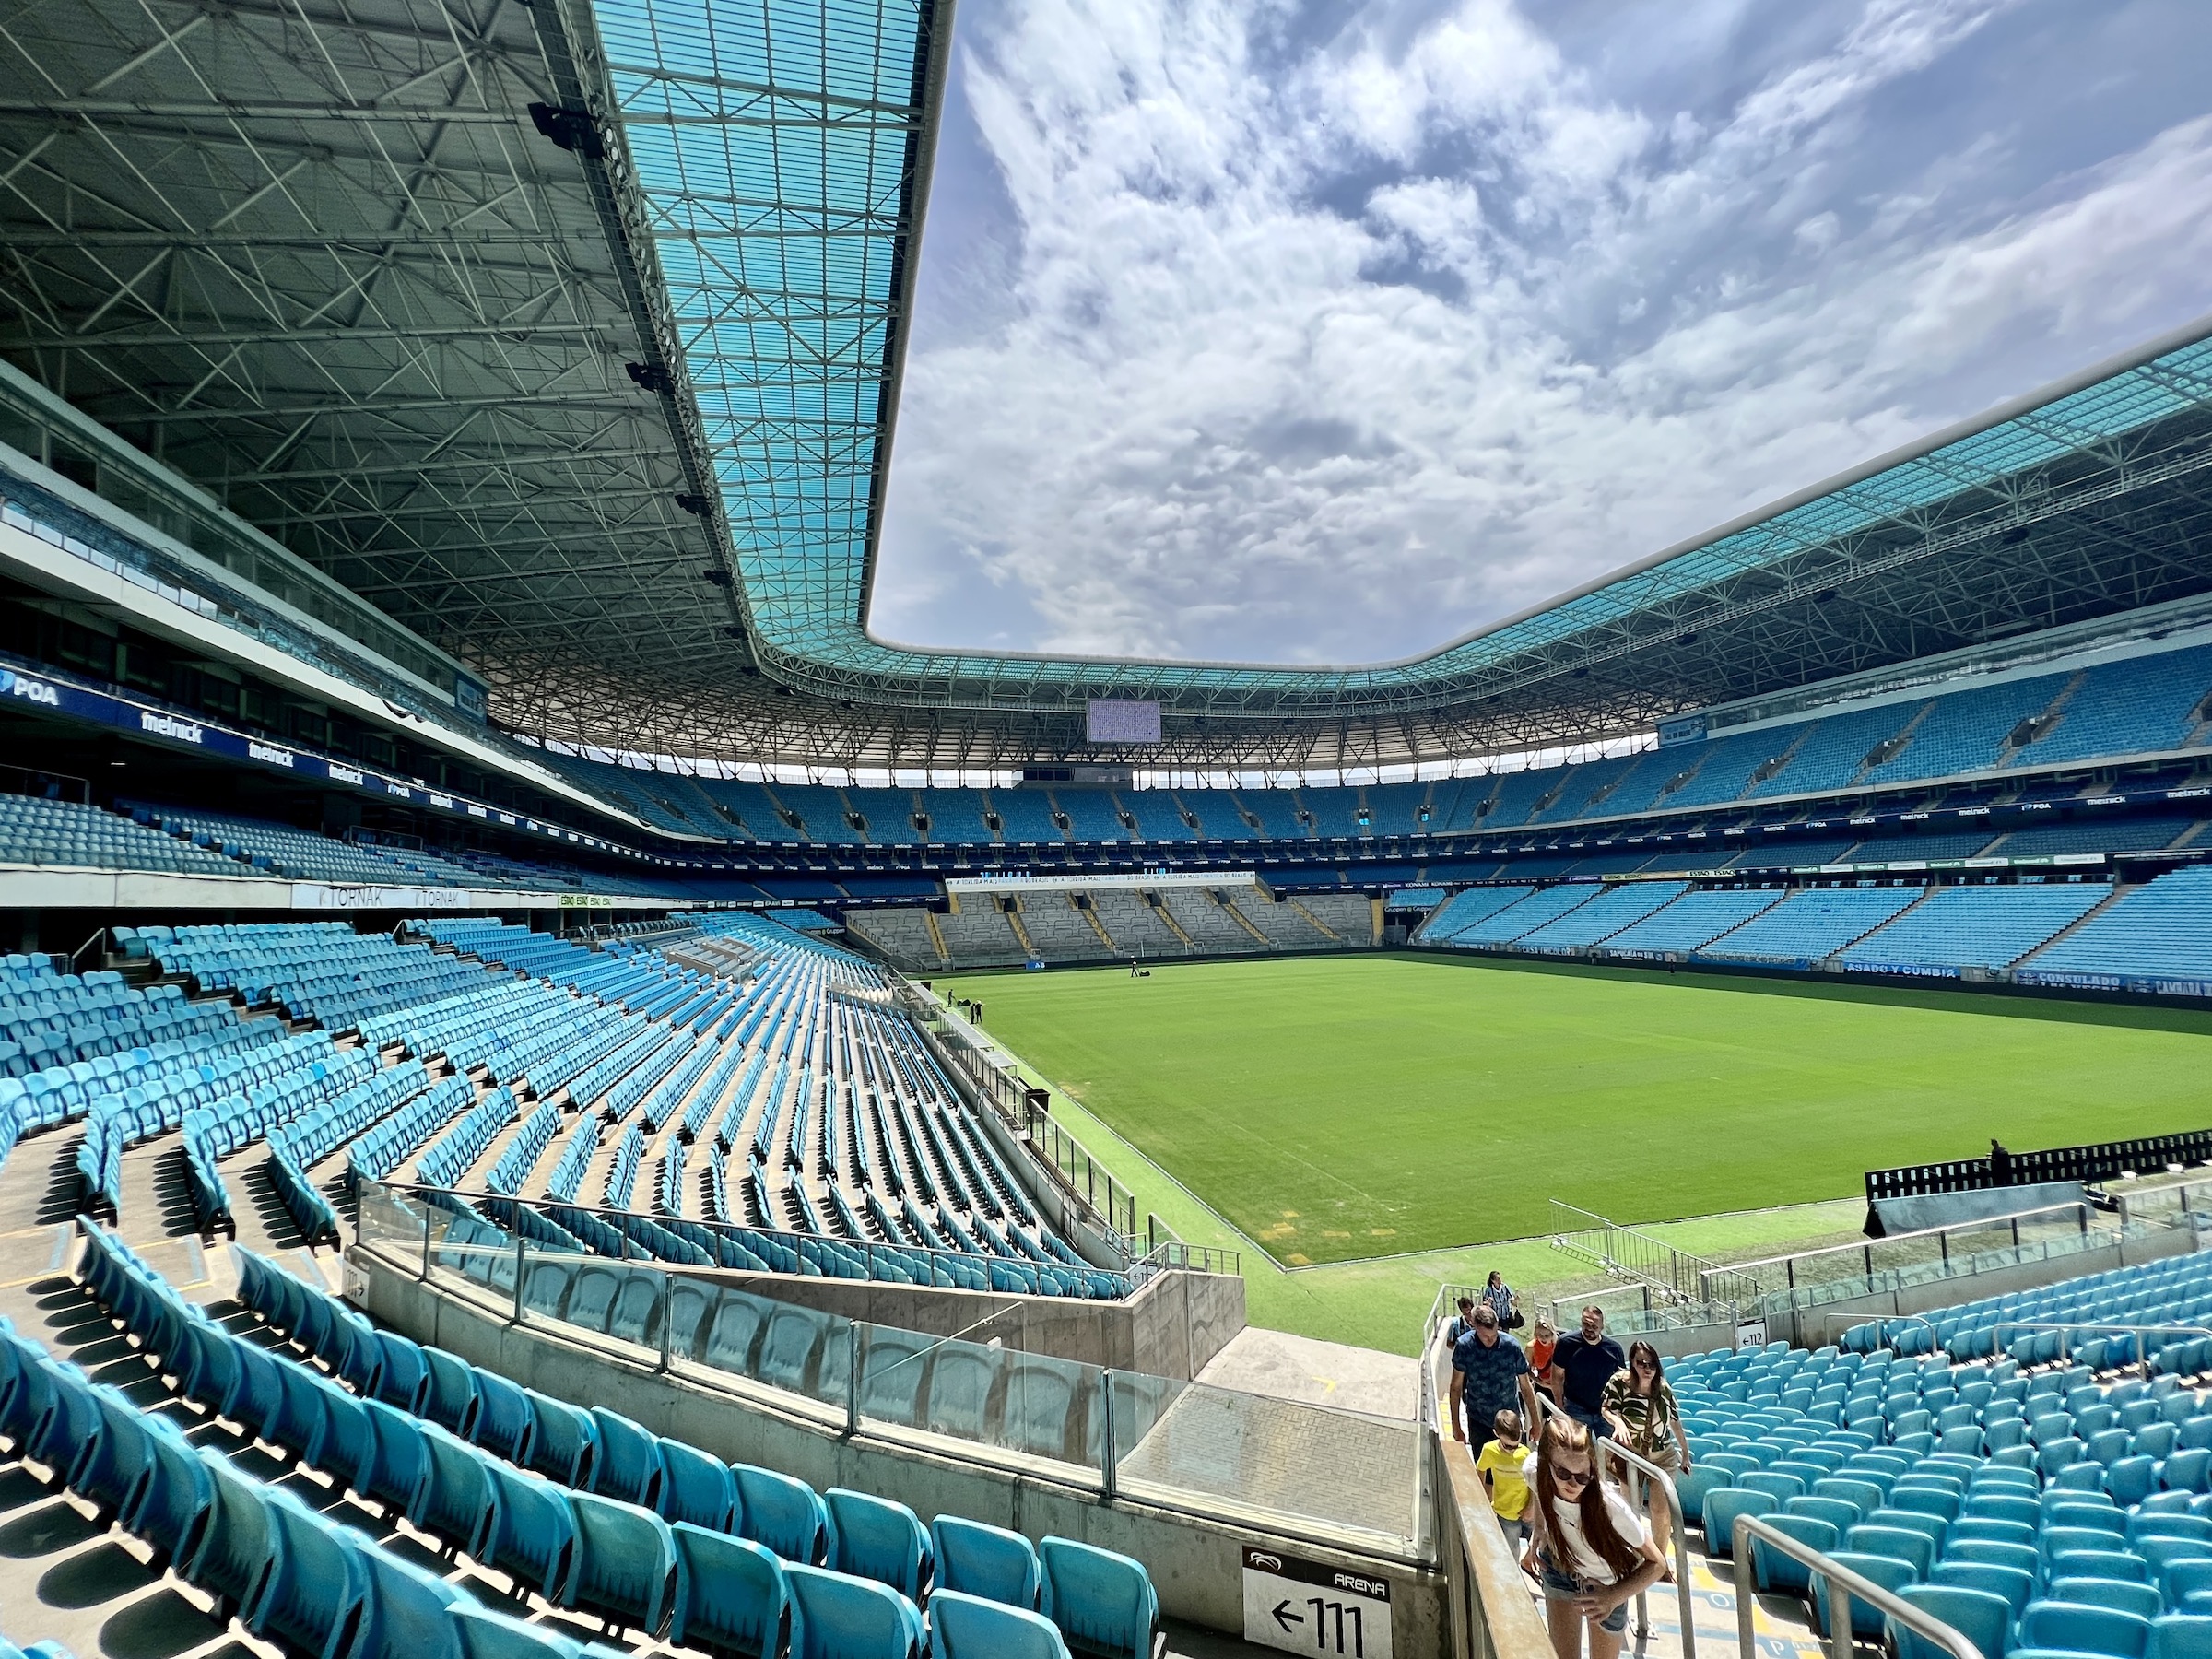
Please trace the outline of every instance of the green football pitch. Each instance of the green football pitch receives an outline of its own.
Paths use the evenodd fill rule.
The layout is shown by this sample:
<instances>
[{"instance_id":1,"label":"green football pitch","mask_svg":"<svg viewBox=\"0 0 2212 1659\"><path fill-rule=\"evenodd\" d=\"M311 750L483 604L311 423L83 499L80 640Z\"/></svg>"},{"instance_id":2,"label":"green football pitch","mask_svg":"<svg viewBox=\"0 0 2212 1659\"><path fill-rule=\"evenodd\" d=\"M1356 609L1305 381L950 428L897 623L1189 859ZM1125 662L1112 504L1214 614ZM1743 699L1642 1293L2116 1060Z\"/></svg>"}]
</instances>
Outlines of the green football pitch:
<instances>
[{"instance_id":1,"label":"green football pitch","mask_svg":"<svg viewBox=\"0 0 2212 1659\"><path fill-rule=\"evenodd\" d=\"M1648 1221L1840 1198L1860 1192L1865 1168L1981 1154L1992 1135L2022 1149L2212 1126L2212 1018L2164 1011L1850 985L1384 954L1156 966L1149 980L1109 969L962 976L956 990L984 1002L986 1030L1277 1262L1293 1268L1544 1233L1554 1197L1619 1221Z\"/></svg>"}]
</instances>

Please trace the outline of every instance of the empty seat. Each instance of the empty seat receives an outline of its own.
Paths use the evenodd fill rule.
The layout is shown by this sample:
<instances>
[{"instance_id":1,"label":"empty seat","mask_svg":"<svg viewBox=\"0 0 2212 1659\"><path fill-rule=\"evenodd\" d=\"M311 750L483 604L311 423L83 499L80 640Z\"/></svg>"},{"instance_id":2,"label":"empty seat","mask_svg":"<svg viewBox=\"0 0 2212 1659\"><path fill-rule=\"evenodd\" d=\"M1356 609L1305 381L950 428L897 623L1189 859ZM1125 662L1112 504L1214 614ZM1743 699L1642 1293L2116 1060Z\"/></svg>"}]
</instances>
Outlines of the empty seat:
<instances>
[{"instance_id":1,"label":"empty seat","mask_svg":"<svg viewBox=\"0 0 2212 1659\"><path fill-rule=\"evenodd\" d=\"M919 1602L932 1574L933 1552L930 1535L911 1509L895 1501L834 1487L823 1495L829 1516L828 1564L834 1570L886 1583Z\"/></svg>"},{"instance_id":2,"label":"empty seat","mask_svg":"<svg viewBox=\"0 0 2212 1659\"><path fill-rule=\"evenodd\" d=\"M571 1605L650 1636L658 1636L669 1618L677 1577L677 1560L674 1538L668 1524L651 1511L594 1493L579 1491L570 1495L576 1530L576 1565Z\"/></svg>"},{"instance_id":3,"label":"empty seat","mask_svg":"<svg viewBox=\"0 0 2212 1659\"><path fill-rule=\"evenodd\" d=\"M1106 1659L1151 1659L1159 1625L1156 1591L1142 1565L1127 1556L1064 1538L1048 1536L1038 1547L1043 1586L1041 1611L1053 1621L1071 1648Z\"/></svg>"},{"instance_id":4,"label":"empty seat","mask_svg":"<svg viewBox=\"0 0 2212 1659\"><path fill-rule=\"evenodd\" d=\"M1067 1650L1056 1627L1040 1614L996 1601L945 1589L931 1599L929 1613L931 1659L1066 1659Z\"/></svg>"},{"instance_id":5,"label":"empty seat","mask_svg":"<svg viewBox=\"0 0 2212 1659\"><path fill-rule=\"evenodd\" d=\"M808 1565L791 1563L782 1569L790 1603L790 1659L918 1659L924 1633L921 1616L910 1599L885 1585Z\"/></svg>"},{"instance_id":6,"label":"empty seat","mask_svg":"<svg viewBox=\"0 0 2212 1659\"><path fill-rule=\"evenodd\" d=\"M1966 1636L1986 1659L2003 1659L2014 1614L2011 1605L2001 1596L1983 1590L1936 1583L1908 1585L1896 1593L1907 1605ZM1949 1659L1949 1650L1922 1636L1902 1620L1892 1617L1888 1623L1899 1659Z\"/></svg>"},{"instance_id":7,"label":"empty seat","mask_svg":"<svg viewBox=\"0 0 2212 1659\"><path fill-rule=\"evenodd\" d=\"M825 1559L828 1538L828 1512L820 1498L804 1482L783 1474L739 1464L733 1468L737 1488L739 1534L770 1548L788 1563L820 1564Z\"/></svg>"},{"instance_id":8,"label":"empty seat","mask_svg":"<svg viewBox=\"0 0 2212 1659\"><path fill-rule=\"evenodd\" d=\"M1030 1609L1038 1607L1041 1594L1041 1572L1035 1547L1022 1535L956 1516L939 1515L931 1524L938 1588Z\"/></svg>"},{"instance_id":9,"label":"empty seat","mask_svg":"<svg viewBox=\"0 0 2212 1659\"><path fill-rule=\"evenodd\" d=\"M777 1659L787 1637L789 1604L782 1566L773 1553L757 1543L680 1522L671 1529L677 1559L677 1583L668 1639L673 1642L759 1659Z\"/></svg>"}]
</instances>

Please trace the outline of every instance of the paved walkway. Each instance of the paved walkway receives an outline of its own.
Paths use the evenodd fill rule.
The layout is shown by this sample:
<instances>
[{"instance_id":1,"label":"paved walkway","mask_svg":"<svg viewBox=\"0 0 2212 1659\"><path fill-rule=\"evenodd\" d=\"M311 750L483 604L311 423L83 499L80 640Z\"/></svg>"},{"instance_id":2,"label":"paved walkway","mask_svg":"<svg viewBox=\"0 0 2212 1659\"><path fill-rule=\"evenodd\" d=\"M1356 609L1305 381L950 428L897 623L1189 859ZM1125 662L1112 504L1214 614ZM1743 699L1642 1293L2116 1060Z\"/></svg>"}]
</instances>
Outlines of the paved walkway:
<instances>
[{"instance_id":1,"label":"paved walkway","mask_svg":"<svg viewBox=\"0 0 2212 1659\"><path fill-rule=\"evenodd\" d=\"M1411 1358L1249 1326L1235 1336L1201 1371L1198 1382L1286 1400L1409 1420L1417 1415L1418 1362Z\"/></svg>"}]
</instances>

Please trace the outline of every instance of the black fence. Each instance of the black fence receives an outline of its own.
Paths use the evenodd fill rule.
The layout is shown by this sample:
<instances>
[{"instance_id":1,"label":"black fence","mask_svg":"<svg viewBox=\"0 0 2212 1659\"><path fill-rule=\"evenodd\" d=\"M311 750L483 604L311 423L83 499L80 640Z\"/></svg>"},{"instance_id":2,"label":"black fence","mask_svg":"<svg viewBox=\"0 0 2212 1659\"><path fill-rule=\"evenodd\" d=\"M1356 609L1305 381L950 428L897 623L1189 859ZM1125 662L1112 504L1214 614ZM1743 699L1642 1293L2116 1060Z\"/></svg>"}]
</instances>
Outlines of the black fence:
<instances>
[{"instance_id":1,"label":"black fence","mask_svg":"<svg viewBox=\"0 0 2212 1659\"><path fill-rule=\"evenodd\" d=\"M2110 1179L2126 1171L2146 1172L2212 1161L2212 1129L2162 1136L2012 1153L2001 1178L1990 1157L1865 1171L1865 1180L1868 1201L2062 1182L2089 1182Z\"/></svg>"}]
</instances>

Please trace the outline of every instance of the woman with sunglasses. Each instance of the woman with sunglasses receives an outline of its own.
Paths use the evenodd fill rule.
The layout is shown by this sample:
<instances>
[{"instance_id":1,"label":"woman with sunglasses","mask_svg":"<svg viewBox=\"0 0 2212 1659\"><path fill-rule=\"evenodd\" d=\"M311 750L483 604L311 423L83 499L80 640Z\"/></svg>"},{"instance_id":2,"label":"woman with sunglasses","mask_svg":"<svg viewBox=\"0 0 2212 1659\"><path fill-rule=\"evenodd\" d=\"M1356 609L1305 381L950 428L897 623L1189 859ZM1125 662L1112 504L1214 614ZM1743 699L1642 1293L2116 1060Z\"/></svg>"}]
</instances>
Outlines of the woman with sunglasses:
<instances>
[{"instance_id":1,"label":"woman with sunglasses","mask_svg":"<svg viewBox=\"0 0 2212 1659\"><path fill-rule=\"evenodd\" d=\"M1607 1383L1603 1398L1604 1413L1618 1442L1677 1477L1690 1471L1691 1456L1687 1435L1681 1430L1675 1396L1665 1377L1662 1361L1652 1345L1639 1339L1628 1348L1628 1366ZM1653 1537L1665 1539L1671 1535L1671 1516L1657 1482L1640 1476L1635 1483L1645 1490Z\"/></svg>"},{"instance_id":2,"label":"woman with sunglasses","mask_svg":"<svg viewBox=\"0 0 2212 1659\"><path fill-rule=\"evenodd\" d=\"M1535 1500L1524 1514L1534 1525L1530 1559L1543 1585L1550 1636L1558 1659L1581 1659L1583 1630L1588 1629L1590 1659L1618 1659L1631 1601L1663 1576L1664 1558L1637 1511L1621 1488L1605 1477L1586 1427L1557 1414L1548 1419L1531 1462Z\"/></svg>"}]
</instances>

